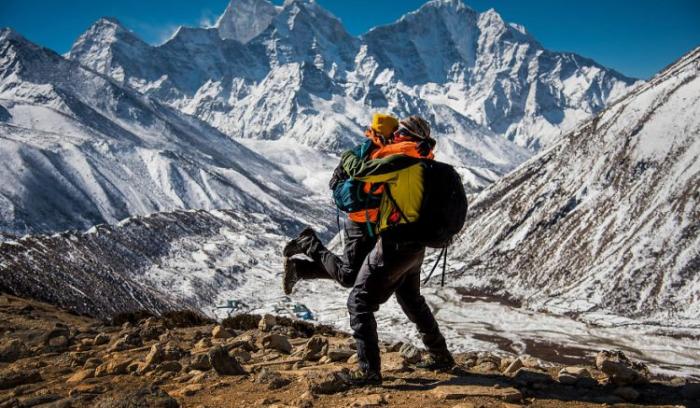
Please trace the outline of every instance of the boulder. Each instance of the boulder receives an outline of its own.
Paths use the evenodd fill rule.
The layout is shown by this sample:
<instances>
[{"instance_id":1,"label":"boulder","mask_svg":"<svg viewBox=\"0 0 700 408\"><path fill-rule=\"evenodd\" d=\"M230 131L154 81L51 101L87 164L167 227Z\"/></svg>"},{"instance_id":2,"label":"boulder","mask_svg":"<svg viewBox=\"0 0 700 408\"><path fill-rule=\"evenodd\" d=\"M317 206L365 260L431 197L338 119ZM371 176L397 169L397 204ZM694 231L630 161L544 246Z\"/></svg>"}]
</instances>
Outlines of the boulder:
<instances>
[{"instance_id":1,"label":"boulder","mask_svg":"<svg viewBox=\"0 0 700 408\"><path fill-rule=\"evenodd\" d=\"M233 336L227 329L220 325L218 325L213 328L212 333L212 338L217 339L227 339L233 337Z\"/></svg>"},{"instance_id":2,"label":"boulder","mask_svg":"<svg viewBox=\"0 0 700 408\"><path fill-rule=\"evenodd\" d=\"M274 315L266 314L261 317L261 318L258 325L259 330L266 332L270 331L277 323L276 317Z\"/></svg>"},{"instance_id":3,"label":"boulder","mask_svg":"<svg viewBox=\"0 0 700 408\"><path fill-rule=\"evenodd\" d=\"M322 357L328 352L329 343L327 338L320 336L312 336L307 342L304 347L302 355L302 359L309 361L318 361Z\"/></svg>"},{"instance_id":4,"label":"boulder","mask_svg":"<svg viewBox=\"0 0 700 408\"><path fill-rule=\"evenodd\" d=\"M401 347L399 351L405 361L409 364L415 364L421 361L422 357L420 350L414 346L409 343L404 343Z\"/></svg>"},{"instance_id":5,"label":"boulder","mask_svg":"<svg viewBox=\"0 0 700 408\"><path fill-rule=\"evenodd\" d=\"M236 358L230 356L224 347L218 346L213 348L208 352L210 363L216 372L221 375L241 375L245 374L245 371Z\"/></svg>"},{"instance_id":6,"label":"boulder","mask_svg":"<svg viewBox=\"0 0 700 408\"><path fill-rule=\"evenodd\" d=\"M597 354L595 362L596 367L601 371L606 374L612 384L620 386L647 383L649 376L649 370L645 364L637 362L632 362L622 351L602 351Z\"/></svg>"},{"instance_id":7,"label":"boulder","mask_svg":"<svg viewBox=\"0 0 700 408\"><path fill-rule=\"evenodd\" d=\"M272 349L277 350L286 354L290 354L292 350L292 347L287 337L285 336L273 333L266 336L262 338L261 344L264 349Z\"/></svg>"}]
</instances>

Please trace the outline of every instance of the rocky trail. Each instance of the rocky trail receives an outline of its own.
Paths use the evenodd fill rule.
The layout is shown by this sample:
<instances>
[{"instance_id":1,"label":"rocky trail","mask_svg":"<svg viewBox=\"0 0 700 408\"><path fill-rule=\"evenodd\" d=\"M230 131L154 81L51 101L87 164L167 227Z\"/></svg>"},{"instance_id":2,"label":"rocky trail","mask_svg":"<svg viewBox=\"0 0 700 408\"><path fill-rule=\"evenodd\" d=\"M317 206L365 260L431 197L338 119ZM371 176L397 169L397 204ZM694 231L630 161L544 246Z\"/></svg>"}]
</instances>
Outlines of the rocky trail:
<instances>
[{"instance_id":1,"label":"rocky trail","mask_svg":"<svg viewBox=\"0 0 700 408\"><path fill-rule=\"evenodd\" d=\"M700 406L700 384L688 383L682 378L653 378L643 365L629 360L621 353L601 351L588 366L564 366L548 363L532 357L480 352L461 353L456 356L459 366L447 374L417 369L414 365L421 357L421 351L410 344L383 344L384 385L377 387L352 388L348 380L356 358L352 338L331 328L274 316L238 315L217 323L190 312L174 312L157 317L142 313L121 314L106 322L65 312L50 305L0 294L0 407L245 407L252 406L283 407L330 407L343 406L366 407L503 407Z\"/></svg>"}]
</instances>

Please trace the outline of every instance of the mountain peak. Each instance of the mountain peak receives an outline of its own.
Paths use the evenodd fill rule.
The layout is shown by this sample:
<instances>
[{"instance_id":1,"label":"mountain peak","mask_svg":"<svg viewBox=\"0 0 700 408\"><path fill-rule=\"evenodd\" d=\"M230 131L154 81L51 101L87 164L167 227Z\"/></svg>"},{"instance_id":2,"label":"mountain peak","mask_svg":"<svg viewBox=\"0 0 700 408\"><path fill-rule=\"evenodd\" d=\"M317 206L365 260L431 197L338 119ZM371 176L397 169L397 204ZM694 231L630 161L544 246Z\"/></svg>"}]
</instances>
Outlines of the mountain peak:
<instances>
[{"instance_id":1,"label":"mountain peak","mask_svg":"<svg viewBox=\"0 0 700 408\"><path fill-rule=\"evenodd\" d=\"M219 33L221 39L232 39L245 44L261 33L268 27L274 18L279 12L280 8L274 5L267 0L231 0L225 11L219 18L215 26Z\"/></svg>"}]
</instances>

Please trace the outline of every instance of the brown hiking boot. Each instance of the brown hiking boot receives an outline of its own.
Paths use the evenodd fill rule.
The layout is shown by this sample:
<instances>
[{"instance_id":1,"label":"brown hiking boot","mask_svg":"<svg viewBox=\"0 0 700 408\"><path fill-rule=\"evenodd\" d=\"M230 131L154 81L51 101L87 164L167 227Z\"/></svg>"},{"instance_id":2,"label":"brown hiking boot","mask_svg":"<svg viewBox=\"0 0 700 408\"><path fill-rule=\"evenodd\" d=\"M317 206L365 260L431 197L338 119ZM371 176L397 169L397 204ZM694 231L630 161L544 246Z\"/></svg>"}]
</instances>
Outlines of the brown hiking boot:
<instances>
[{"instance_id":1,"label":"brown hiking boot","mask_svg":"<svg viewBox=\"0 0 700 408\"><path fill-rule=\"evenodd\" d=\"M429 353L423 360L416 364L417 368L425 369L433 371L439 371L446 372L452 369L456 364L454 359L449 352L439 354Z\"/></svg>"}]
</instances>

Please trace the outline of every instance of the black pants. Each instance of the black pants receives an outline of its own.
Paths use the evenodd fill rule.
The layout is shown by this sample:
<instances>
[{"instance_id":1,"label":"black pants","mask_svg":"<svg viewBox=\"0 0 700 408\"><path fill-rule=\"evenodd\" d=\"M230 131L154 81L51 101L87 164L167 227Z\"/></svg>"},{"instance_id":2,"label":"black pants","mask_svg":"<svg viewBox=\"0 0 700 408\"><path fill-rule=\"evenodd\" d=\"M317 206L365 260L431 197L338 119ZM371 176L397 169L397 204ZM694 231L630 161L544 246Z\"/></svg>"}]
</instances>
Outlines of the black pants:
<instances>
[{"instance_id":1,"label":"black pants","mask_svg":"<svg viewBox=\"0 0 700 408\"><path fill-rule=\"evenodd\" d=\"M345 244L343 257L339 257L330 251L323 245L316 245L310 257L315 261L297 269L305 271L299 274L302 279L334 279L344 287L349 288L353 287L355 280L365 258L375 245L377 240L375 236L370 236L366 225L350 221L346 224L345 233Z\"/></svg>"},{"instance_id":2,"label":"black pants","mask_svg":"<svg viewBox=\"0 0 700 408\"><path fill-rule=\"evenodd\" d=\"M438 324L420 291L420 273L426 247L414 244L399 244L380 239L364 261L348 299L347 304L350 316L350 322L356 342L360 367L364 371L373 371L379 373L381 365L376 322L374 312L394 294L400 306L409 319L416 325L425 346L432 353L439 354L447 352L446 342L439 329Z\"/></svg>"}]
</instances>

